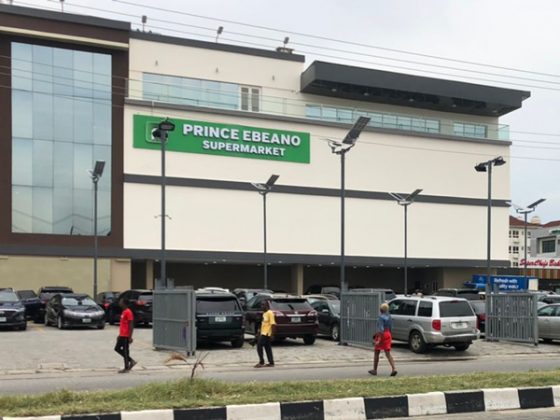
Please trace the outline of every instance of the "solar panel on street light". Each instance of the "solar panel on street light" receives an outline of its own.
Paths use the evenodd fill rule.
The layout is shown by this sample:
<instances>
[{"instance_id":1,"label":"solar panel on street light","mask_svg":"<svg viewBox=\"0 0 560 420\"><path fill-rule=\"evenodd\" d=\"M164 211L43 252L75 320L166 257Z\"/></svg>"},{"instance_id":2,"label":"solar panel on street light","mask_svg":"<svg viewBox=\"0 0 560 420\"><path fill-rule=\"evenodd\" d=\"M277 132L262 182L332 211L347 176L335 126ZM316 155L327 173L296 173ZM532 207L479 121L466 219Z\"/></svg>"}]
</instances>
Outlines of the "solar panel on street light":
<instances>
[{"instance_id":1,"label":"solar panel on street light","mask_svg":"<svg viewBox=\"0 0 560 420\"><path fill-rule=\"evenodd\" d=\"M406 199L406 201L412 202L416 196L422 192L424 190L420 189L416 189L414 192L409 195Z\"/></svg>"},{"instance_id":2,"label":"solar panel on street light","mask_svg":"<svg viewBox=\"0 0 560 420\"><path fill-rule=\"evenodd\" d=\"M275 184L279 177L279 175L271 175L268 181L266 182L266 186L270 187Z\"/></svg>"},{"instance_id":3,"label":"solar panel on street light","mask_svg":"<svg viewBox=\"0 0 560 420\"><path fill-rule=\"evenodd\" d=\"M359 136L364 129L370 122L370 117L360 116L353 126L344 138L343 143L352 145L356 142Z\"/></svg>"},{"instance_id":4,"label":"solar panel on street light","mask_svg":"<svg viewBox=\"0 0 560 420\"><path fill-rule=\"evenodd\" d=\"M533 203L528 206L528 208L534 208L541 203L547 200L546 199L542 198Z\"/></svg>"}]
</instances>

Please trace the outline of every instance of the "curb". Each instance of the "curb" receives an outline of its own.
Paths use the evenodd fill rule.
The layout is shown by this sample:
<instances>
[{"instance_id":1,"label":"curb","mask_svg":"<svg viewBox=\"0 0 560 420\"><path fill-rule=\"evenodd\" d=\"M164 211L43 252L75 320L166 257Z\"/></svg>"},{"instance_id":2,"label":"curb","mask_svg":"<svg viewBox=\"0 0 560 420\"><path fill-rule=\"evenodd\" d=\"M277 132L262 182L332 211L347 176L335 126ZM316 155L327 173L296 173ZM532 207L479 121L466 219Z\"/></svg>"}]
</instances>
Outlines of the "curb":
<instances>
[{"instance_id":1,"label":"curb","mask_svg":"<svg viewBox=\"0 0 560 420\"><path fill-rule=\"evenodd\" d=\"M17 418L4 416L2 420L217 420L332 420L336 419L359 420L399 417L407 417L493 411L516 409L528 409L560 407L560 386L555 386L532 388L507 388L425 393L383 397L363 397L301 402L281 402L245 405L229 405L225 407L186 409L153 410L104 414L73 415Z\"/></svg>"}]
</instances>

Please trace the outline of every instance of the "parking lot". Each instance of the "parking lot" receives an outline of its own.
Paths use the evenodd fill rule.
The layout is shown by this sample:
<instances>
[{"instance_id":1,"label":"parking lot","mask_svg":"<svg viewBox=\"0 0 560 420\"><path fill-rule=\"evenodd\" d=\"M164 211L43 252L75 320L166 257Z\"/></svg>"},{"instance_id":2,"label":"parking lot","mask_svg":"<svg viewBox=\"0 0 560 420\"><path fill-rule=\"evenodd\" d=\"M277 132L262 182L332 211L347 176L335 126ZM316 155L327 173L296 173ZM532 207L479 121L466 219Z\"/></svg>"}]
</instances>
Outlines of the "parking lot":
<instances>
[{"instance_id":1,"label":"parking lot","mask_svg":"<svg viewBox=\"0 0 560 420\"><path fill-rule=\"evenodd\" d=\"M63 371L101 371L121 368L121 359L113 350L118 330L116 326L108 326L103 330L88 329L72 330L62 330L38 324L29 323L27 332L1 331L2 354L10 356L0 358L0 374ZM319 337L313 346L304 345L302 340L289 340L273 345L277 365L303 365L322 364L339 365L369 362L372 357L372 350L339 345L329 339ZM420 355L412 353L405 344L394 343L394 355L397 361L424 361L481 358L503 356L541 354L559 354L560 344L541 344L537 346L508 343L490 343L479 339L468 351L460 353L451 348L438 347L428 354ZM256 361L256 352L247 341L242 349L234 349L227 343L209 345L198 349L198 353L209 353L204 363L209 367L251 367ZM152 328L137 328L135 332L131 353L139 362L136 370L164 369L170 353L152 350Z\"/></svg>"}]
</instances>

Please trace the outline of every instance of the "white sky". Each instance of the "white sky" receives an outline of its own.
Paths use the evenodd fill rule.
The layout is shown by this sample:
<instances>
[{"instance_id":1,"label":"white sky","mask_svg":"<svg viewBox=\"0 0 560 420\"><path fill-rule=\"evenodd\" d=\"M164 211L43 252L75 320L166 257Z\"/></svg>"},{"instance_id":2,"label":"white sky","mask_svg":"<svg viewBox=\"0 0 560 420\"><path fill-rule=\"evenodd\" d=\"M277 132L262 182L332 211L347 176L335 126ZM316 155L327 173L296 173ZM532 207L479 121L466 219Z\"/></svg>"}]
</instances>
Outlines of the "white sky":
<instances>
[{"instance_id":1,"label":"white sky","mask_svg":"<svg viewBox=\"0 0 560 420\"><path fill-rule=\"evenodd\" d=\"M523 206L543 197L547 199L536 212L544 222L560 218L560 66L557 43L560 38L560 1L552 0L284 0L195 0L128 0L136 6L113 0L65 0L65 11L100 16L139 23L142 15L148 15L148 24L159 27L169 27L169 35L212 40L213 30L195 29L191 25L213 28L224 26L222 42L231 44L235 40L257 43L269 48L280 45L284 36L290 36L291 46L306 56L308 65L315 59L344 62L352 65L377 68L407 73L413 71L382 66L388 64L420 69L417 74L445 78L427 71L447 73L449 78L531 91L532 95L520 109L502 118L500 122L511 125L512 156L554 160L507 159L511 172L512 200ZM365 44L558 75L554 77L508 71L492 68L474 66L307 38L292 32L298 32ZM381 59L293 45L297 42L363 53L494 73L496 76L468 73L414 64L398 63ZM275 32L155 10L156 7L285 30ZM46 7L60 9L57 0L14 0L14 5ZM231 32L270 37L278 41L270 41L236 35ZM334 56L339 59L322 57L308 53L312 50ZM534 81L511 79L507 75L540 80ZM522 133L518 131L555 134L551 136ZM349 58L367 61L372 64L352 62ZM177 22L183 25L154 21L154 19ZM492 79L503 83L483 81L474 78ZM525 85L542 86L550 89L539 89ZM77 5L101 9L88 10ZM176 31L190 32L196 35L182 34ZM119 15L111 12L129 14L134 16ZM153 32L167 32L158 28Z\"/></svg>"}]
</instances>

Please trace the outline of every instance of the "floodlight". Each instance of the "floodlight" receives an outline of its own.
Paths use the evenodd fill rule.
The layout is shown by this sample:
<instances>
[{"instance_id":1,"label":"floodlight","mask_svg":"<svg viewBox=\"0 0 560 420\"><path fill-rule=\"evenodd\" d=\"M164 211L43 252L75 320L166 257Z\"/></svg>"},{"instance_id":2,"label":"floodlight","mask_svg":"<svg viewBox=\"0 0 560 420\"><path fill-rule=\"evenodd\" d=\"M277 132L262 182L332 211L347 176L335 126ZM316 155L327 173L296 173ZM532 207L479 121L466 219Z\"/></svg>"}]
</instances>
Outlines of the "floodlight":
<instances>
[{"instance_id":1,"label":"floodlight","mask_svg":"<svg viewBox=\"0 0 560 420\"><path fill-rule=\"evenodd\" d=\"M504 157L500 156L496 158L493 161L494 166L501 166L505 164L507 162L502 158Z\"/></svg>"},{"instance_id":2,"label":"floodlight","mask_svg":"<svg viewBox=\"0 0 560 420\"><path fill-rule=\"evenodd\" d=\"M344 138L343 143L353 145L357 140L359 136L364 129L370 122L370 117L360 116L353 126Z\"/></svg>"},{"instance_id":3,"label":"floodlight","mask_svg":"<svg viewBox=\"0 0 560 420\"><path fill-rule=\"evenodd\" d=\"M477 172L486 172L487 170L487 163L479 163L474 167Z\"/></svg>"},{"instance_id":4,"label":"floodlight","mask_svg":"<svg viewBox=\"0 0 560 420\"><path fill-rule=\"evenodd\" d=\"M158 124L158 128L159 130L168 131L174 131L175 129L175 124L171 121L168 119L166 119Z\"/></svg>"}]
</instances>

